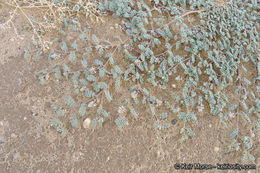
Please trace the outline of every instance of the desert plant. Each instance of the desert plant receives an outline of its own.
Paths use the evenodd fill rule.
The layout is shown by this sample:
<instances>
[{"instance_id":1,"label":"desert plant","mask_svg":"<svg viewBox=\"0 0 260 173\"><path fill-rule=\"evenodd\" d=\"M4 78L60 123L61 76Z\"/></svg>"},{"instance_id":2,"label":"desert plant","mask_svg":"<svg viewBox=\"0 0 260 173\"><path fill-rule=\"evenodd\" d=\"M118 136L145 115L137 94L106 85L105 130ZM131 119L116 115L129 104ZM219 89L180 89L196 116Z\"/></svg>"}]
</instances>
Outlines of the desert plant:
<instances>
[{"instance_id":1,"label":"desert plant","mask_svg":"<svg viewBox=\"0 0 260 173\"><path fill-rule=\"evenodd\" d=\"M140 1L126 0L101 0L93 3L94 12L90 9L90 14L97 12L103 15L110 15L121 20L120 28L129 38L123 41L119 36L115 35L116 42L111 42L98 37L90 31L89 18L85 19L86 23L81 22L80 16L73 15L74 13L87 8L90 2L79 1L75 3L67 1L57 0L41 4L39 6L47 6L49 10L53 10L53 18L58 18L62 26L54 26L61 38L69 32L75 32L79 35L74 40L60 41L56 37L49 45L49 53L48 58L51 66L36 73L43 85L47 84L51 79L55 79L59 85L63 82L71 83L74 89L63 99L72 112L77 109L81 117L86 116L88 111L86 108L96 109L97 115L92 122L92 127L96 127L97 123L102 124L104 120L110 117L109 113L104 109L103 105L114 101L112 89L120 89L122 81L129 84L129 98L124 100L120 106L119 114L128 111L135 120L141 115L135 110L137 104L148 107L154 120L153 126L155 130L163 130L170 127L169 113L183 121L182 135L181 142L196 135L192 124L199 124L198 116L206 106L213 117L217 116L224 127L230 125L233 129L229 135L231 144L226 148L227 153L239 149L239 144L243 143L244 155L242 161L255 159L250 153L253 144L252 135L243 133L239 126L239 121L247 122L247 129L253 129L253 133L260 130L260 101L259 96L260 84L259 27L257 12L259 7L256 0L251 1L231 0L227 2L219 3L212 0L208 1L198 0L144 0ZM161 100L151 92L152 88L158 88L158 92L169 90L169 83L173 83L174 89L178 83L181 90L174 93L171 100ZM127 125L129 117L120 114L115 120L115 124L120 128ZM36 3L24 7L14 0L15 4L8 4L17 9L36 7ZM63 134L61 122L56 118L50 122ZM77 127L78 118L77 114L71 114L70 119L72 127ZM42 26L36 24L27 16L35 34L40 38L36 27ZM63 117L60 109L54 105L53 109L59 117ZM25 57L33 52L29 46L25 53ZM114 60L116 56L120 57L120 53L125 58L119 61ZM238 99L230 101L229 96L231 94ZM77 103L76 98L84 98L82 103ZM160 114L158 109L164 109L168 111ZM249 68L254 72L251 76L247 72ZM39 55L39 49L34 56L38 59ZM228 92L230 88L234 89L234 94ZM91 57L96 59L91 62ZM81 63L80 68L76 63ZM67 13L61 10L65 8Z\"/></svg>"}]
</instances>

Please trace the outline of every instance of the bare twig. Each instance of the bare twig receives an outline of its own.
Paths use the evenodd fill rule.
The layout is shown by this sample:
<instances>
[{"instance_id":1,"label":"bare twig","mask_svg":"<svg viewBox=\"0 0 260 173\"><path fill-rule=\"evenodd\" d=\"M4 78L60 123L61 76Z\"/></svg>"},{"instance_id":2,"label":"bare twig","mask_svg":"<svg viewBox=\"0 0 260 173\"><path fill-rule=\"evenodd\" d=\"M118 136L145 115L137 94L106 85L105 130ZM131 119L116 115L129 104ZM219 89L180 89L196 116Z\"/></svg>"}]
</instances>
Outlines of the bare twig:
<instances>
[{"instance_id":1,"label":"bare twig","mask_svg":"<svg viewBox=\"0 0 260 173\"><path fill-rule=\"evenodd\" d=\"M180 17L184 17L190 14L203 12L206 10L197 10L195 11L189 11L180 16Z\"/></svg>"}]
</instances>

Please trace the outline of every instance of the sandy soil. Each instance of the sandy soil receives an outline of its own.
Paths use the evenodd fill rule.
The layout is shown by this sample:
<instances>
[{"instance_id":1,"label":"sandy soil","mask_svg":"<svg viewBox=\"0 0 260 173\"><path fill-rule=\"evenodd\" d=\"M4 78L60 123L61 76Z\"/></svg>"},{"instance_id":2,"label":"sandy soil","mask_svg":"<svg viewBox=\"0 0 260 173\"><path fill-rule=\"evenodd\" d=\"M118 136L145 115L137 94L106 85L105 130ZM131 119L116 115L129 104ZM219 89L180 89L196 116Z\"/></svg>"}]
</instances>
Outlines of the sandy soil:
<instances>
[{"instance_id":1,"label":"sandy soil","mask_svg":"<svg viewBox=\"0 0 260 173\"><path fill-rule=\"evenodd\" d=\"M16 35L13 27L0 30L0 129L0 172L5 173L34 172L32 173L51 172L49 173L60 172L80 173L84 172L99 173L105 172L118 173L157 173L182 172L174 169L174 163L198 163L205 164L230 163L241 163L240 159L242 154L241 151L225 154L224 150L227 144L228 136L231 128L222 128L219 123L219 119L213 118L208 114L206 109L201 113L197 114L200 125L195 128L196 137L181 144L179 141L180 137L180 129L183 125L183 122L179 121L167 131L159 132L153 130L152 125L153 121L149 112L148 108L137 107L137 111L142 113L138 120L130 120L129 126L119 131L114 123L120 102L127 96L125 91L127 84L123 84L120 90L116 91L112 89L111 92L113 96L113 105L105 105L111 117L105 122L103 127L95 130L86 130L81 127L75 130L69 128L69 135L63 139L50 125L49 120L54 115L49 106L53 102L59 102L64 94L63 88L53 84L42 86L34 75L34 72L41 69L41 67L46 66L47 62L43 57L38 61L30 59L24 60L24 50L31 41L32 34L25 30L19 29L18 33L24 36L23 41ZM118 20L110 18L104 18L105 22L94 25L92 31L100 38L112 40L112 35L116 33L123 38L127 37L119 30L110 30ZM260 140L259 135L255 137L253 152L257 160L253 163L257 165L258 170L251 170L250 173L254 173L260 172L260 154L259 150ZM0 7L0 23L5 22L8 18L9 7L2 5ZM19 14L13 21L16 26L20 26L27 21ZM215 170L193 171L188 172L218 172ZM180 89L178 87L173 90L169 89L167 92L171 93ZM158 97L167 97L166 93ZM51 34L46 37L50 37L54 36ZM218 171L223 173L229 171ZM242 173L249 171L238 171ZM170 118L174 118L173 114Z\"/></svg>"}]
</instances>

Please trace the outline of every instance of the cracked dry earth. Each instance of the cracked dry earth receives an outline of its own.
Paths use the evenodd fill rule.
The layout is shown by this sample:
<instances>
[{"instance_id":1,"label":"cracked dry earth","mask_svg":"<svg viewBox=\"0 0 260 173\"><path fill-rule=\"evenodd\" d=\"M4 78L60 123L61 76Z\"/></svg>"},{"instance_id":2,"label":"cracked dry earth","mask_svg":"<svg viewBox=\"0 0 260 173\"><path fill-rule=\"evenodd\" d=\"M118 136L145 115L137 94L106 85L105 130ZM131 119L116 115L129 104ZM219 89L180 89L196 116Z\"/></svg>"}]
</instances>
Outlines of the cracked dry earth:
<instances>
[{"instance_id":1,"label":"cracked dry earth","mask_svg":"<svg viewBox=\"0 0 260 173\"><path fill-rule=\"evenodd\" d=\"M63 138L49 125L50 112L48 104L63 95L62 91L54 86L42 87L34 75L34 72L46 63L43 59L37 62L32 62L23 58L24 50L30 41L31 34L24 32L24 40L19 39L14 33L13 29L0 30L0 145L0 173L66 173L89 173L159 173L182 172L174 169L174 163L203 163L207 164L228 163L240 163L240 153L225 154L224 150L227 132L219 126L218 119L214 119L207 115L199 117L200 127L196 132L196 138L191 139L187 142L181 144L179 141L180 137L179 130L181 126L178 122L174 127L165 132L157 132L147 125L152 122L134 122L122 130L118 130L113 121L108 121L103 128L93 131L80 130L76 132L71 129L69 137ZM238 171L241 172L260 173L260 154L255 148L257 170L245 171ZM213 170L197 171L193 170L188 172L216 172ZM117 109L111 109L110 114L116 114ZM259 146L259 137L254 144ZM226 173L229 171L217 171ZM20 22L18 18L15 22Z\"/></svg>"}]
</instances>

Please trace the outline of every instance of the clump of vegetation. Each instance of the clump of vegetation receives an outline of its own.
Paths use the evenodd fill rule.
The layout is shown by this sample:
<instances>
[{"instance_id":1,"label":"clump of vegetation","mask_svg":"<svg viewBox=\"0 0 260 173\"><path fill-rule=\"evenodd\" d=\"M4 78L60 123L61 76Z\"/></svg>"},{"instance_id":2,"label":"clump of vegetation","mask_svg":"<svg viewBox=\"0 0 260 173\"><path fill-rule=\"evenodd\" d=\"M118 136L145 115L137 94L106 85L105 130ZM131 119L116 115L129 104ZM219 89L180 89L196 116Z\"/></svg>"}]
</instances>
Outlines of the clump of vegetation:
<instances>
[{"instance_id":1,"label":"clump of vegetation","mask_svg":"<svg viewBox=\"0 0 260 173\"><path fill-rule=\"evenodd\" d=\"M53 80L59 85L63 82L72 84L73 89L69 89L70 93L64 97L65 104L71 109L70 123L72 127L78 128L78 118L87 116L89 109L96 109L97 115L92 121L92 127L101 126L103 122L111 116L108 111L104 109L103 105L113 103L113 91L120 88L123 82L128 84L129 98L123 100L118 110L119 115L114 122L120 129L129 124L128 119L137 119L142 113L135 110L137 106L148 107L154 120L153 126L156 131L171 128L169 116L171 114L185 123L182 129L182 141L196 135L191 124L199 124L198 115L208 109L213 118L218 118L223 127L232 126L233 130L229 135L231 143L227 148L226 153L243 148L244 152L242 160L254 160L254 156L250 154L253 144L252 138L255 133L260 132L260 82L259 29L257 13L258 7L257 1L235 0L219 3L213 0L206 1L200 0L144 0L140 1L128 0L100 0L95 2L71 2L64 0L56 0L47 2L48 10L57 9L52 13L54 18L56 13L63 26L55 27L60 38L55 38L49 45L48 59L51 65L45 69L39 70L36 74L43 85ZM89 18L85 18L84 23L80 17L81 10L85 14L91 14L98 15L101 20L103 15L121 19L119 27L129 38L123 41L115 32L115 42L104 40L90 30ZM154 88L158 88L157 92L171 90L169 83L174 89L178 83L182 90L174 92L171 100L160 100L150 91ZM50 122L64 135L64 125L55 117ZM65 40L65 35L70 32L77 34L74 40ZM53 108L59 118L63 117L62 110L54 104ZM238 127L241 121L248 123L243 128L248 129L247 134ZM25 58L33 52L29 46L25 53ZM40 57L41 47L35 54L36 59ZM86 10L89 3L93 5L93 10ZM59 13L63 8L70 9L65 13ZM32 23L30 18L31 27L41 26L40 25ZM19 9L23 7L16 2L15 7ZM124 116L125 112L129 112L131 117ZM34 27L34 34L39 35L38 31ZM169 112L159 113L162 108ZM117 60L115 58L123 55L123 59ZM35 3L26 7L37 7ZM81 103L76 102L83 99Z\"/></svg>"},{"instance_id":2,"label":"clump of vegetation","mask_svg":"<svg viewBox=\"0 0 260 173\"><path fill-rule=\"evenodd\" d=\"M32 38L34 45L40 47L44 51L50 49L51 45L49 41L44 39L44 36L49 32L53 30L58 30L56 31L62 34L67 34L59 27L61 23L64 23L69 18L75 17L80 15L84 15L88 20L99 22L103 20L97 16L98 12L96 7L98 2L94 0L89 1L85 1L79 0L80 1L71 0L73 1L65 0L43 0L45 1L39 0L12 0L5 2L0 2L0 3L8 6L14 9L14 10L10 12L10 18L6 21L4 23L0 24L0 28L9 28L10 26L14 28L16 35L23 40L23 36L19 35L18 30L16 26L13 21L15 17L21 14L29 23L22 26L22 28L33 32L33 36ZM37 20L34 18L32 13L28 12L28 11L38 10L43 17L41 19Z\"/></svg>"}]
</instances>

